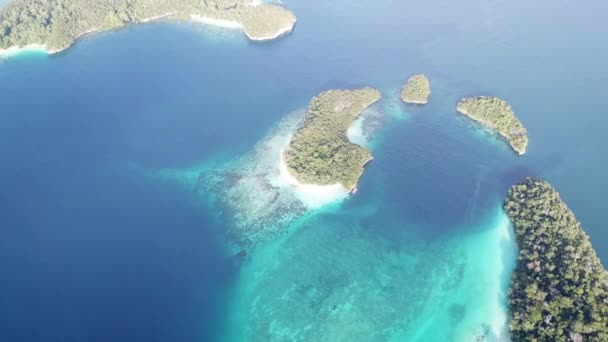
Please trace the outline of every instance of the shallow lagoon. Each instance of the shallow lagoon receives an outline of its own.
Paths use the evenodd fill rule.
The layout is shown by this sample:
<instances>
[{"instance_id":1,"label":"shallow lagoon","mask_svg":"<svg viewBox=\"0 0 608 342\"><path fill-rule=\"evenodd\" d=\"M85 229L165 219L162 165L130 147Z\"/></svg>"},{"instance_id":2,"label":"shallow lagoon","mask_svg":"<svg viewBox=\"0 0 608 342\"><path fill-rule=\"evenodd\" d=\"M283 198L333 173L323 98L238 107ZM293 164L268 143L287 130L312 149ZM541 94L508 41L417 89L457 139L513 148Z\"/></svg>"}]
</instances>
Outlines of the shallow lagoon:
<instances>
[{"instance_id":1,"label":"shallow lagoon","mask_svg":"<svg viewBox=\"0 0 608 342\"><path fill-rule=\"evenodd\" d=\"M323 339L374 330L379 338L402 340L442 340L496 331L493 324L501 319L500 289L505 289L504 271L510 267L509 247L500 248L502 219L497 209L508 186L525 174L546 176L561 192L589 234L602 260L608 260L608 236L603 230L602 194L608 190L604 177L608 142L602 128L608 108L600 95L606 93L608 51L600 43L608 30L602 16L608 9L602 2L574 6L567 1L509 2L464 1L457 6L443 0L419 4L365 1L354 4L346 1L312 2L291 1L286 5L299 16L295 33L271 44L251 44L240 34L188 24L151 24L87 38L59 56L29 54L0 62L0 169L2 229L0 264L9 275L0 287L0 335L14 341L66 341L94 340L199 341L228 336L218 326L256 338L297 333ZM223 232L230 228L208 205L209 194L195 187L199 164L212 172L248 154L287 114L305 107L312 96L329 87L356 87L369 84L381 90L385 98L378 106L387 120L370 144L376 157L364 174L357 194L340 205L291 221L289 229L252 252L240 267L226 247ZM478 94L500 95L510 102L529 131L531 143L527 156L518 157L502 142L455 114L454 105L461 97ZM429 106L406 106L395 100L406 77L419 71L430 75L432 90ZM314 325L319 335L306 335L305 323ZM355 320L360 331L343 328ZM292 303L303 310L285 310ZM318 317L332 317L322 324Z\"/></svg>"}]
</instances>

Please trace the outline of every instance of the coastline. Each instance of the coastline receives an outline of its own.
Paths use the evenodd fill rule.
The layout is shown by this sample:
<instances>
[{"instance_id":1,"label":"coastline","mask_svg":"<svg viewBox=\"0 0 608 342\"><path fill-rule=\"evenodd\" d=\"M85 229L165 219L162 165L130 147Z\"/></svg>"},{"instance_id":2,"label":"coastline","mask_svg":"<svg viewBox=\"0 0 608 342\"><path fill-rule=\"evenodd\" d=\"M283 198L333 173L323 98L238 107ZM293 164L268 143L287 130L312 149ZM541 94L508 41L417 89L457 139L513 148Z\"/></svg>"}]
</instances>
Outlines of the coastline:
<instances>
[{"instance_id":1,"label":"coastline","mask_svg":"<svg viewBox=\"0 0 608 342\"><path fill-rule=\"evenodd\" d=\"M296 20L281 28L273 34L266 36L254 36L247 32L243 24L234 20L218 19L210 17L192 14L189 21L229 29L239 29L245 34L248 39L257 42L273 40L281 37L292 32L295 25ZM55 49L50 49L44 44L39 44L35 43L24 46L14 46L4 49L0 49L0 58L6 58L13 57L20 54L28 52L43 52L49 55L57 54L71 47L81 38L89 34L97 32L97 27L84 32L76 37L70 44L64 47ZM169 17L175 14L175 12L170 12L139 20L117 28L120 29L125 26L131 24L149 23Z\"/></svg>"},{"instance_id":2,"label":"coastline","mask_svg":"<svg viewBox=\"0 0 608 342\"><path fill-rule=\"evenodd\" d=\"M424 105L428 103L428 100L424 101L412 100L403 100L404 103L409 104L417 104Z\"/></svg>"},{"instance_id":3,"label":"coastline","mask_svg":"<svg viewBox=\"0 0 608 342\"><path fill-rule=\"evenodd\" d=\"M89 34L96 32L97 28L92 29L88 30L76 37L72 43L64 47L55 49L50 49L44 44L29 44L23 47L19 46L13 46L9 48L5 49L0 49L0 58L4 58L13 57L20 54L28 52L39 52L51 55L59 53L69 48L77 41L83 37Z\"/></svg>"},{"instance_id":4,"label":"coastline","mask_svg":"<svg viewBox=\"0 0 608 342\"><path fill-rule=\"evenodd\" d=\"M289 34L294 31L293 30L297 21L298 20L294 20L294 22L288 25L283 27L280 29L274 34L273 35L257 37L251 36L248 32L244 31L245 34L248 38L249 39L253 41L259 42L277 39L285 35Z\"/></svg>"},{"instance_id":5,"label":"coastline","mask_svg":"<svg viewBox=\"0 0 608 342\"><path fill-rule=\"evenodd\" d=\"M0 49L0 58L5 58L12 57L16 55L28 52L42 52L48 54L50 54L45 45L39 44L30 44L22 47L18 46L13 46L9 48L5 49Z\"/></svg>"},{"instance_id":6,"label":"coastline","mask_svg":"<svg viewBox=\"0 0 608 342\"><path fill-rule=\"evenodd\" d=\"M316 209L337 201L347 198L356 188L350 190L339 183L328 185L319 185L300 183L289 171L284 156L285 151L289 144L288 142L286 146L280 149L280 155L277 170L278 168L278 173L276 181L278 186L289 187L293 191L297 198L309 208L312 209Z\"/></svg>"},{"instance_id":7,"label":"coastline","mask_svg":"<svg viewBox=\"0 0 608 342\"><path fill-rule=\"evenodd\" d=\"M233 20L219 19L198 15L191 15L190 20L194 22L210 25L223 28L232 29L243 29L243 25L238 22Z\"/></svg>"},{"instance_id":8,"label":"coastline","mask_svg":"<svg viewBox=\"0 0 608 342\"><path fill-rule=\"evenodd\" d=\"M146 23L162 19L170 16L175 14L175 12L167 12L167 13L151 17L142 19L138 22L141 23Z\"/></svg>"},{"instance_id":9,"label":"coastline","mask_svg":"<svg viewBox=\"0 0 608 342\"><path fill-rule=\"evenodd\" d=\"M280 132L272 138L271 148L266 152L272 154L267 175L269 184L273 187L280 189L284 189L290 193L309 210L313 210L318 209L330 204L344 200L349 196L350 190L338 183L330 185L318 185L301 183L289 172L287 164L285 160L285 152L289 148L291 141L301 122L300 118L288 124L282 132Z\"/></svg>"},{"instance_id":10,"label":"coastline","mask_svg":"<svg viewBox=\"0 0 608 342\"><path fill-rule=\"evenodd\" d=\"M97 32L97 28L93 28L84 32L76 37L73 42L66 46L58 49L51 50L47 50L47 54L52 55L52 54L56 54L68 49L69 48L73 45L80 39L89 34Z\"/></svg>"},{"instance_id":11,"label":"coastline","mask_svg":"<svg viewBox=\"0 0 608 342\"><path fill-rule=\"evenodd\" d=\"M521 156L525 154L526 152L526 147L522 150L516 148L510 141L508 136L492 127L493 126L489 123L484 121L473 117L469 115L469 114L465 109L459 108L457 106L457 112L465 116L475 122L482 125L484 128L488 128L489 129L493 132L497 134L505 140L511 148L513 150Z\"/></svg>"},{"instance_id":12,"label":"coastline","mask_svg":"<svg viewBox=\"0 0 608 342\"><path fill-rule=\"evenodd\" d=\"M285 160L291 173L301 182L320 185L342 184L346 189L352 191L356 188L365 166L372 158L371 151L349 140L349 131L357 131L350 128L366 109L381 98L379 91L370 87L356 89L332 89L324 91L311 99L305 119L295 134L284 154Z\"/></svg>"},{"instance_id":13,"label":"coastline","mask_svg":"<svg viewBox=\"0 0 608 342\"><path fill-rule=\"evenodd\" d=\"M294 22L287 25L281 28L272 35L264 36L254 36L246 30L244 25L239 22L234 20L218 19L210 17L198 15L190 15L191 21L223 28L232 29L241 29L248 39L259 42L262 41L266 41L276 39L292 32L296 22L296 19Z\"/></svg>"},{"instance_id":14,"label":"coastline","mask_svg":"<svg viewBox=\"0 0 608 342\"><path fill-rule=\"evenodd\" d=\"M422 74L417 74L412 76L407 80L406 84L402 87L400 95L402 101L407 104L417 104L424 105L428 103L428 99L431 94L430 83L426 75Z\"/></svg>"},{"instance_id":15,"label":"coastline","mask_svg":"<svg viewBox=\"0 0 608 342\"><path fill-rule=\"evenodd\" d=\"M467 313L466 318L456 329L455 341L474 341L483 335L486 341L504 342L511 341L509 330L509 309L506 304L512 272L516 266L518 251L513 228L509 219L503 209L498 205L489 221L485 221L482 225L488 227L484 231L471 235L464 240L469 260L475 260L479 255L483 255L483 262L478 264L473 262L470 267L465 267L468 283L463 284L463 290L468 291L474 288L477 296L475 300L478 310L474 312ZM483 277L474 277L473 274L483 274Z\"/></svg>"},{"instance_id":16,"label":"coastline","mask_svg":"<svg viewBox=\"0 0 608 342\"><path fill-rule=\"evenodd\" d=\"M360 146L367 148L369 144L367 139L364 134L363 123L364 119L363 115L359 116L347 130L346 135L349 141Z\"/></svg>"},{"instance_id":17,"label":"coastline","mask_svg":"<svg viewBox=\"0 0 608 342\"><path fill-rule=\"evenodd\" d=\"M277 186L287 186L292 188L298 198L308 205L307 201L302 199L304 197L308 199L315 198L315 205L312 207L320 207L340 199L343 199L358 192L358 182L352 188L348 188L339 183L328 185L320 185L301 183L295 176L291 174L285 161L285 153L289 147L295 131L294 130L285 140L281 145L279 152ZM362 127L365 110L352 124L347 131L347 138L352 143L367 148L369 142L363 134ZM361 177L367 165L373 160L373 156L364 163L362 171L358 178Z\"/></svg>"}]
</instances>

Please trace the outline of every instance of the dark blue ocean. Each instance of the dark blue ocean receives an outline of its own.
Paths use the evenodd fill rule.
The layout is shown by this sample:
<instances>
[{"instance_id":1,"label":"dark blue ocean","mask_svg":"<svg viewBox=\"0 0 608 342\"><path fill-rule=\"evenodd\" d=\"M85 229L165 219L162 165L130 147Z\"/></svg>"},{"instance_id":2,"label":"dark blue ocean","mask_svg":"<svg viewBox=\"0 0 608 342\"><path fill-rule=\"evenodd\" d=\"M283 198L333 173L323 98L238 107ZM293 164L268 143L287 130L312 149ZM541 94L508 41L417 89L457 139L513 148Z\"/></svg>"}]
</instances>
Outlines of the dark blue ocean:
<instances>
[{"instance_id":1,"label":"dark blue ocean","mask_svg":"<svg viewBox=\"0 0 608 342\"><path fill-rule=\"evenodd\" d=\"M32 52L0 61L0 341L14 342L147 341L287 341L292 340L335 341L433 341L462 340L472 325L495 327L479 317L504 308L504 291L513 255L494 253L502 248L500 206L508 187L524 176L539 176L551 181L580 220L604 264L608 264L608 216L603 195L608 192L608 134L608 103L604 98L608 91L607 2L597 1L405 1L292 0L283 4L299 17L294 33L270 43L251 43L240 33L189 23L153 23L87 37L63 53L51 56ZM289 233L267 243L242 263L236 261L224 235L228 224L207 199L215 195L201 190L196 180L199 168L247 154L287 114L306 107L311 97L326 89L369 86L379 89L385 97L376 109L389 118L372 143L375 160L368 166L355 196L328 210L293 222ZM461 97L492 94L508 100L528 130L530 142L526 156L517 156L501 141L456 114L455 105ZM406 106L394 100L408 76L423 72L431 79L431 96L428 106ZM384 326L392 328L384 335L365 335Z\"/></svg>"}]
</instances>

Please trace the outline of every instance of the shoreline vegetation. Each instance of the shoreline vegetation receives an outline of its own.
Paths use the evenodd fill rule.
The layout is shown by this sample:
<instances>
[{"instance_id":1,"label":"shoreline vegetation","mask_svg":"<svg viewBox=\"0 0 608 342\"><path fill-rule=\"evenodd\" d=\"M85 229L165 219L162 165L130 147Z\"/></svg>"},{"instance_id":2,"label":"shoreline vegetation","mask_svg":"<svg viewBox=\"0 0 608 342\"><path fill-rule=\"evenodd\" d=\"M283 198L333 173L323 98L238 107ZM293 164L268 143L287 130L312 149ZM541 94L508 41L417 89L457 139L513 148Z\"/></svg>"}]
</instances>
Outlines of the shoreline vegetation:
<instances>
[{"instance_id":1,"label":"shoreline vegetation","mask_svg":"<svg viewBox=\"0 0 608 342\"><path fill-rule=\"evenodd\" d=\"M497 97L479 96L480 97L466 98L461 100L457 106L457 111L478 123L492 130L502 136L519 155L525 154L528 142L527 132L523 125L516 116L511 107L507 102Z\"/></svg>"},{"instance_id":2,"label":"shoreline vegetation","mask_svg":"<svg viewBox=\"0 0 608 342\"><path fill-rule=\"evenodd\" d=\"M602 265L581 225L553 187L545 181L528 178L511 188L505 201L504 208L513 224L519 249L518 265L513 274L509 294L509 306L511 313L510 329L514 341L608 341L608 273Z\"/></svg>"},{"instance_id":3,"label":"shoreline vegetation","mask_svg":"<svg viewBox=\"0 0 608 342\"><path fill-rule=\"evenodd\" d=\"M347 136L347 130L366 108L380 100L381 96L378 90L370 88L364 88L355 90L332 90L326 91L315 97L311 101L304 121L294 135L284 155L287 168L289 172L299 183L320 186L326 186L339 184L351 192L355 192L358 181L364 170L364 166L373 159L371 152L367 149L351 142Z\"/></svg>"},{"instance_id":4,"label":"shoreline vegetation","mask_svg":"<svg viewBox=\"0 0 608 342\"><path fill-rule=\"evenodd\" d=\"M430 93L430 84L428 79L425 75L421 74L417 74L409 78L406 84L403 88L401 94L401 98L403 102L411 104L427 104Z\"/></svg>"},{"instance_id":5,"label":"shoreline vegetation","mask_svg":"<svg viewBox=\"0 0 608 342\"><path fill-rule=\"evenodd\" d=\"M69 48L79 39L88 34L121 28L129 24L147 23L156 20L189 20L222 27L241 29L250 40L262 41L275 39L292 31L296 22L296 17L292 12L280 6L247 0L137 0L129 1L103 0L94 1L82 0L13 0L0 10L0 56L10 56L23 51L42 50L49 54L54 54Z\"/></svg>"}]
</instances>

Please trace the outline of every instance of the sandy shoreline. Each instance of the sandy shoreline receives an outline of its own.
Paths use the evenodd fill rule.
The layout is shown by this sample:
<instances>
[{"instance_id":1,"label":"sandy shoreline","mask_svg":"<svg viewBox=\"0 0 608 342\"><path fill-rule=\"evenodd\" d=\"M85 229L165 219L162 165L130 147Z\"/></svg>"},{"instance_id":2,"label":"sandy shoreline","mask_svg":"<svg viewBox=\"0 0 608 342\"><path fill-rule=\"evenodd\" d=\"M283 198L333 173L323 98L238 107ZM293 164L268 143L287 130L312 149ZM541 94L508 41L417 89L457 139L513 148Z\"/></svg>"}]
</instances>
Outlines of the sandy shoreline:
<instances>
[{"instance_id":1,"label":"sandy shoreline","mask_svg":"<svg viewBox=\"0 0 608 342\"><path fill-rule=\"evenodd\" d=\"M15 46L5 49L0 49L0 58L11 57L22 53L29 52L42 52L50 54L45 45L39 44L30 44L22 47Z\"/></svg>"},{"instance_id":2,"label":"sandy shoreline","mask_svg":"<svg viewBox=\"0 0 608 342\"><path fill-rule=\"evenodd\" d=\"M330 185L321 185L307 184L299 182L289 171L284 159L285 150L283 149L281 152L279 167L278 165L279 170L280 178L285 180L288 184L302 190L309 192L313 192L324 193L333 192L337 190L340 190L344 192L349 192L346 188L339 183L337 183Z\"/></svg>"},{"instance_id":3,"label":"sandy shoreline","mask_svg":"<svg viewBox=\"0 0 608 342\"><path fill-rule=\"evenodd\" d=\"M277 166L278 170L277 185L291 188L297 198L309 208L319 208L327 204L332 203L347 198L350 193L350 191L340 184L338 183L331 185L323 185L305 184L298 181L289 171L284 159L285 148L280 150L279 166Z\"/></svg>"},{"instance_id":4,"label":"sandy shoreline","mask_svg":"<svg viewBox=\"0 0 608 342\"><path fill-rule=\"evenodd\" d=\"M278 150L279 155L277 168L278 174L275 180L274 185L281 187L290 187L298 198L309 207L317 208L337 201L345 199L350 195L354 195L358 190L358 183L352 188L348 188L339 183L328 185L318 185L301 183L294 175L290 173L285 160L285 152L289 148L292 138L296 131L295 130L283 139ZM367 146L369 142L363 133L363 123L366 112L364 110L348 129L346 133L348 140L352 143L363 147ZM364 164L362 172L363 174L366 165L373 160L373 157Z\"/></svg>"},{"instance_id":5,"label":"sandy shoreline","mask_svg":"<svg viewBox=\"0 0 608 342\"><path fill-rule=\"evenodd\" d=\"M292 32L295 22L285 26L272 35L255 37L245 31L244 26L239 22L232 20L219 19L197 15L190 15L191 21L223 28L232 29L237 29L242 30L247 37L253 41L262 41L273 40L291 32ZM79 39L86 35L97 31L97 28L93 28L76 37L72 43L62 48L49 50L45 44L29 44L25 46L15 46L5 49L0 49L0 58L12 57L27 52L43 52L49 55L55 54L64 51L70 47ZM170 12L161 15L145 18L131 24L143 23L147 23L169 17L175 14L175 12Z\"/></svg>"},{"instance_id":6,"label":"sandy shoreline","mask_svg":"<svg viewBox=\"0 0 608 342\"><path fill-rule=\"evenodd\" d=\"M402 101L406 103L407 104L419 104L423 105L428 103L428 100L424 101L410 100L404 100Z\"/></svg>"},{"instance_id":7,"label":"sandy shoreline","mask_svg":"<svg viewBox=\"0 0 608 342\"><path fill-rule=\"evenodd\" d=\"M225 28L232 29L243 29L243 25L236 21L232 20L218 19L204 16L196 15L190 15L191 21L199 23Z\"/></svg>"},{"instance_id":8,"label":"sandy shoreline","mask_svg":"<svg viewBox=\"0 0 608 342\"><path fill-rule=\"evenodd\" d=\"M309 209L317 209L329 204L337 202L346 199L349 195L350 191L338 183L331 185L323 185L305 184L298 181L289 171L285 159L285 152L289 147L293 136L298 128L298 123L283 133L277 136L269 153L273 155L270 167L272 169L268 179L271 185L278 188L288 189L302 204Z\"/></svg>"},{"instance_id":9,"label":"sandy shoreline","mask_svg":"<svg viewBox=\"0 0 608 342\"><path fill-rule=\"evenodd\" d=\"M152 21L159 20L172 15L176 13L174 12L170 12L160 15L147 18L145 18L139 21L141 23L147 23Z\"/></svg>"},{"instance_id":10,"label":"sandy shoreline","mask_svg":"<svg viewBox=\"0 0 608 342\"><path fill-rule=\"evenodd\" d=\"M191 20L198 23L206 24L224 28L233 29L238 29L242 30L247 37L253 41L261 41L272 40L280 37L293 31L293 27L295 26L295 22L287 25L279 29L278 31L271 35L265 36L253 36L245 30L243 24L233 20L218 19L214 18L197 15L191 15Z\"/></svg>"}]
</instances>

